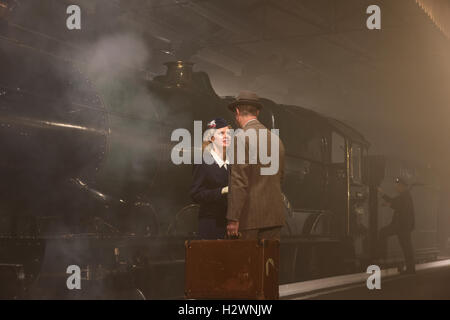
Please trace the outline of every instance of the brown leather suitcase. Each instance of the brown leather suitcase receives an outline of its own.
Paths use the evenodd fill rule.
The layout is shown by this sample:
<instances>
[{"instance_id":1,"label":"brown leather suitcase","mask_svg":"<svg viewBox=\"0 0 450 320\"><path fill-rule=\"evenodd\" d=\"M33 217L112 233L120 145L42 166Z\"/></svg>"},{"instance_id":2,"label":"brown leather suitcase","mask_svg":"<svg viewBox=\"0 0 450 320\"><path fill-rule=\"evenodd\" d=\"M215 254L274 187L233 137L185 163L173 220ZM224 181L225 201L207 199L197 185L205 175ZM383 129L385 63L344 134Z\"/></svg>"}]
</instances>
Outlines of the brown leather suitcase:
<instances>
[{"instance_id":1,"label":"brown leather suitcase","mask_svg":"<svg viewBox=\"0 0 450 320\"><path fill-rule=\"evenodd\" d=\"M185 266L185 294L187 299L267 299L274 300L279 298L278 283L279 261L279 240L194 240L185 242L186 255Z\"/></svg>"}]
</instances>

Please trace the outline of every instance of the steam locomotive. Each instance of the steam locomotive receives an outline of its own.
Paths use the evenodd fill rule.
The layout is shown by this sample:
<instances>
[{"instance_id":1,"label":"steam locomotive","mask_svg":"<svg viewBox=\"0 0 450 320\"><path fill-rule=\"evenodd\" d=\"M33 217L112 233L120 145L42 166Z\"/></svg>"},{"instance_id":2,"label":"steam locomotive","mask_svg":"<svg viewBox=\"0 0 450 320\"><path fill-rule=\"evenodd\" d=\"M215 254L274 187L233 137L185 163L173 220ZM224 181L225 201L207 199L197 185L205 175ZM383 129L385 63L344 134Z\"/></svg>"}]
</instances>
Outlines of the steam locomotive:
<instances>
[{"instance_id":1,"label":"steam locomotive","mask_svg":"<svg viewBox=\"0 0 450 320\"><path fill-rule=\"evenodd\" d=\"M148 80L136 72L98 83L87 78L84 66L39 46L38 42L2 31L0 38L0 136L1 146L0 169L0 296L4 298L99 298L141 298L154 299L183 297L184 270L184 240L196 238L197 207L189 197L192 167L185 165L174 165L169 157L176 143L170 140L173 129L184 128L193 131L194 120L206 121L216 117L232 118L226 106L233 98L217 96L206 73L193 71L192 63L181 61L167 62L167 74ZM429 260L435 258L439 191L439 182L432 170L400 161L368 156L369 142L357 131L344 123L298 106L283 105L262 98L263 108L260 119L266 127L278 129L286 148L286 170L283 188L286 208L286 224L282 231L280 283L286 283L362 270L372 261L378 229L387 214L379 209L376 187L388 181L390 176L403 175L422 184L417 186L415 198L421 198L415 244ZM80 266L82 273L82 290L67 289L67 267ZM397 256L394 248L391 257Z\"/></svg>"}]
</instances>

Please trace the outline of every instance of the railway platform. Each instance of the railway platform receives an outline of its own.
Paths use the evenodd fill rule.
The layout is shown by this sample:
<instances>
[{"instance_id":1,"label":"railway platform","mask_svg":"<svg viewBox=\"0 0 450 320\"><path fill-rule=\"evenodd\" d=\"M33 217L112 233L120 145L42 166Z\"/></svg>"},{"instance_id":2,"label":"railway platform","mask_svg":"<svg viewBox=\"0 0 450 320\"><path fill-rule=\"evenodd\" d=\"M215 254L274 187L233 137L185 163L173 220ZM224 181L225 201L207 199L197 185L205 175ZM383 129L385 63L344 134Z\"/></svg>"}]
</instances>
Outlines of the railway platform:
<instances>
[{"instance_id":1,"label":"railway platform","mask_svg":"<svg viewBox=\"0 0 450 320\"><path fill-rule=\"evenodd\" d=\"M367 285L367 281L371 274L366 273L362 273L325 278L314 280L283 285L280 286L280 299L289 300L300 300L304 299L323 300L416 300L420 299L429 300L445 300L450 299L450 259L447 259L428 263L416 264L416 274L400 274L396 268L392 268L381 270L380 275L380 288L369 289Z\"/></svg>"}]
</instances>

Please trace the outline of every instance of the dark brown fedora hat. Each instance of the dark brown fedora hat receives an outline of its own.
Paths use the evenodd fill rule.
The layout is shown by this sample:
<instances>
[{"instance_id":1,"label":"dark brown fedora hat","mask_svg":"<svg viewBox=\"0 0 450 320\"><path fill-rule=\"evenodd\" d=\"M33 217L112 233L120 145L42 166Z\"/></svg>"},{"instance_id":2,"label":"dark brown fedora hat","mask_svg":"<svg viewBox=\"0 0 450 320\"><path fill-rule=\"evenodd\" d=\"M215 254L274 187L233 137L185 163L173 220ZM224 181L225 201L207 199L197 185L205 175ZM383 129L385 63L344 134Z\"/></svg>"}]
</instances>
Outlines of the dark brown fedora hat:
<instances>
[{"instance_id":1,"label":"dark brown fedora hat","mask_svg":"<svg viewBox=\"0 0 450 320\"><path fill-rule=\"evenodd\" d=\"M250 105L255 106L258 110L262 109L262 105L259 101L259 97L253 92L249 91L241 91L237 97L235 101L228 105L229 109L234 112L235 108L239 105Z\"/></svg>"}]
</instances>

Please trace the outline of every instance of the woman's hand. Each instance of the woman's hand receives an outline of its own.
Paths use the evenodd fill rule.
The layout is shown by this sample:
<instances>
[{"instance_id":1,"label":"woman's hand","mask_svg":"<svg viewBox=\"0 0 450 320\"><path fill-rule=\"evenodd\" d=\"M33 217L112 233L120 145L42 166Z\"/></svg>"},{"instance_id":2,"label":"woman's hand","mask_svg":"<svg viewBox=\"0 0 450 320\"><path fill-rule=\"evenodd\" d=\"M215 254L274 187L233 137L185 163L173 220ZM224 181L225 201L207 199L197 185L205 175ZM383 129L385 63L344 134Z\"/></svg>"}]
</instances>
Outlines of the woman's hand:
<instances>
[{"instance_id":1,"label":"woman's hand","mask_svg":"<svg viewBox=\"0 0 450 320\"><path fill-rule=\"evenodd\" d=\"M228 186L224 187L223 187L221 191L221 194L228 194Z\"/></svg>"},{"instance_id":2,"label":"woman's hand","mask_svg":"<svg viewBox=\"0 0 450 320\"><path fill-rule=\"evenodd\" d=\"M234 237L238 236L239 224L239 222L237 221L228 221L227 228L227 235L230 237Z\"/></svg>"}]
</instances>

